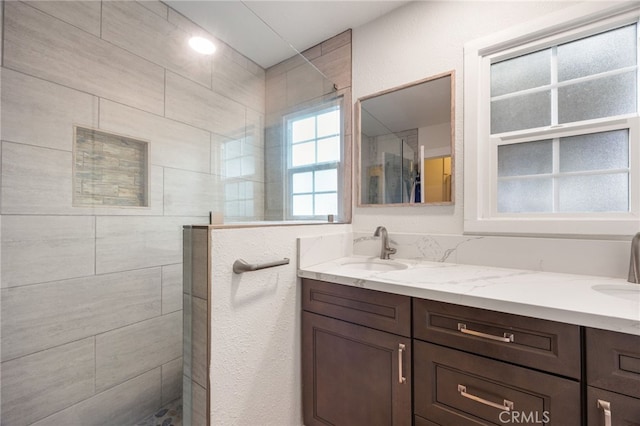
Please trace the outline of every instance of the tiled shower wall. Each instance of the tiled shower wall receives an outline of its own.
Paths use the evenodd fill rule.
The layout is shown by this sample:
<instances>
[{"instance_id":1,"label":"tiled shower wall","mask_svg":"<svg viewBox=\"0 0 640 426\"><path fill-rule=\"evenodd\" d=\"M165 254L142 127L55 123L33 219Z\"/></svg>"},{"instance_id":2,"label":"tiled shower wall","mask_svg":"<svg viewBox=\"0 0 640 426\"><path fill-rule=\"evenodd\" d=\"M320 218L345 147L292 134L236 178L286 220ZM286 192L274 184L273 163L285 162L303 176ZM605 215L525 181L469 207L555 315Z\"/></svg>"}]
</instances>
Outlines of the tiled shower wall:
<instances>
[{"instance_id":1,"label":"tiled shower wall","mask_svg":"<svg viewBox=\"0 0 640 426\"><path fill-rule=\"evenodd\" d=\"M222 212L225 187L225 143L232 143L256 151L254 173L233 177L233 182L246 182L253 187L255 212L262 212L262 141L265 101L265 73L259 66L221 43L214 57L204 57L187 50L186 38L204 31L159 1L6 2L2 9L3 40L1 79L2 114L1 153L1 324L2 424L128 425L181 395L182 351L182 225L207 222L209 211ZM74 124L149 141L149 208L72 207L72 137Z\"/></svg>"}]
</instances>

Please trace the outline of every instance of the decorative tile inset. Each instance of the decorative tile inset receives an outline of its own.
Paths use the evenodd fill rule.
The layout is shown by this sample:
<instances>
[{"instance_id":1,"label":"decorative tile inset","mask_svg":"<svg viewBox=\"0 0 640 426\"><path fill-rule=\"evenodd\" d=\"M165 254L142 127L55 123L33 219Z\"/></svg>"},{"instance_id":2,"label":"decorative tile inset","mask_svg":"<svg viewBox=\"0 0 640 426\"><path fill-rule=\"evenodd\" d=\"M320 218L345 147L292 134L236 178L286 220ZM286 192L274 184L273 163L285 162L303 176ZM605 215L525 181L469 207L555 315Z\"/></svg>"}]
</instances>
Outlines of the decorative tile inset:
<instances>
[{"instance_id":1,"label":"decorative tile inset","mask_svg":"<svg viewBox=\"0 0 640 426\"><path fill-rule=\"evenodd\" d=\"M74 206L122 206L145 207L149 206L148 187L148 146L147 142L92 129L75 127L74 154L74 179L73 202Z\"/></svg>"}]
</instances>

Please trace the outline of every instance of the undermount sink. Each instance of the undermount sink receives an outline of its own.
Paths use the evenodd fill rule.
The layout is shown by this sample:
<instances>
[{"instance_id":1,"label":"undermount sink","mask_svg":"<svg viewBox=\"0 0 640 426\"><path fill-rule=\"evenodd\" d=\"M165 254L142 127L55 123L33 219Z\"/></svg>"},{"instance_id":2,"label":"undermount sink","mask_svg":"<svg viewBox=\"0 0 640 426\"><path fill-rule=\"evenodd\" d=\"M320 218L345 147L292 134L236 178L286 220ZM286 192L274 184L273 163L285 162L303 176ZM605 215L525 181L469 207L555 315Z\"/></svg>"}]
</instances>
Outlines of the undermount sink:
<instances>
[{"instance_id":1,"label":"undermount sink","mask_svg":"<svg viewBox=\"0 0 640 426\"><path fill-rule=\"evenodd\" d=\"M343 268L355 270L370 271L389 271L400 270L408 268L408 266L404 264L390 260L374 259L364 259L360 260L349 260L339 265Z\"/></svg>"},{"instance_id":2,"label":"undermount sink","mask_svg":"<svg viewBox=\"0 0 640 426\"><path fill-rule=\"evenodd\" d=\"M640 302L640 284L631 284L631 283L627 285L626 284L612 285L595 285L592 287L594 290L606 295L632 301Z\"/></svg>"}]
</instances>

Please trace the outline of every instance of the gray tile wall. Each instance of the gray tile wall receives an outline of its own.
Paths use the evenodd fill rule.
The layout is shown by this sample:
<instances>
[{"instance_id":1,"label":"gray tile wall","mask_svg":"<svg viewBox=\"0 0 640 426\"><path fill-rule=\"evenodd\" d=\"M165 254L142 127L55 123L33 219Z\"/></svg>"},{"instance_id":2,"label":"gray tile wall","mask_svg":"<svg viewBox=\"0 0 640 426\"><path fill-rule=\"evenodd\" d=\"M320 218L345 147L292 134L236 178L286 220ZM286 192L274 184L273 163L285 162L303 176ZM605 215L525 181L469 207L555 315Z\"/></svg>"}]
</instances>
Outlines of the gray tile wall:
<instances>
[{"instance_id":1,"label":"gray tile wall","mask_svg":"<svg viewBox=\"0 0 640 426\"><path fill-rule=\"evenodd\" d=\"M0 228L2 260L0 291L2 425L130 425L182 394L182 225L207 222L209 210L223 210L222 146L226 140L247 138L261 152L263 148L262 132L265 110L265 70L220 42L216 56L200 57L185 48L187 36L205 32L159 1L134 2L86 1L9 1L0 6L2 33L0 168ZM149 141L149 207L73 207L72 200L73 125L93 128ZM256 173L245 178L255 183L254 194L262 200L264 178L261 165L255 167Z\"/></svg>"},{"instance_id":2,"label":"gray tile wall","mask_svg":"<svg viewBox=\"0 0 640 426\"><path fill-rule=\"evenodd\" d=\"M266 77L265 160L265 193L264 205L265 209L265 220L281 220L287 218L282 216L285 209L283 187L282 183L286 175L286 158L281 141L284 139L283 116L304 108L326 95L336 94L344 96L345 127L344 136L346 148L344 162L346 167L344 175L351 176L351 142L352 138L351 109L351 30L347 30L301 53L307 60L297 55L267 69ZM345 218L351 219L351 191L344 194ZM313 71L317 68L326 78ZM338 91L334 93L334 84Z\"/></svg>"}]
</instances>

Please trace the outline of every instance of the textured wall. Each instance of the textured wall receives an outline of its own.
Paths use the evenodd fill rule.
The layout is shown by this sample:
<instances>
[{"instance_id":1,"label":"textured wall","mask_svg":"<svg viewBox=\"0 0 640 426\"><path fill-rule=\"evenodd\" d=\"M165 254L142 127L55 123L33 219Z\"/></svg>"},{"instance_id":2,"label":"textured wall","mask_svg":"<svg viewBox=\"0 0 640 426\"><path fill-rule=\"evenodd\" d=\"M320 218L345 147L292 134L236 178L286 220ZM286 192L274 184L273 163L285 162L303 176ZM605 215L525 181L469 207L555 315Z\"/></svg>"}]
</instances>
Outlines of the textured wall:
<instances>
[{"instance_id":1,"label":"textured wall","mask_svg":"<svg viewBox=\"0 0 640 426\"><path fill-rule=\"evenodd\" d=\"M261 165L265 94L265 70L223 44L213 57L204 57L188 50L186 37L203 31L159 1L4 2L1 83L2 192L0 197L2 266L1 293L2 424L127 425L151 413L162 404L182 395L182 225L207 222L209 210L223 210L224 178L222 165L225 142L241 139ZM72 203L72 146L73 124L103 130L149 141L150 179L149 208L74 207ZM257 211L262 211L262 167L254 167L256 173L236 178L252 186Z\"/></svg>"},{"instance_id":2,"label":"textured wall","mask_svg":"<svg viewBox=\"0 0 640 426\"><path fill-rule=\"evenodd\" d=\"M211 336L211 424L228 425L297 426L302 424L300 347L301 343L300 318L301 303L296 270L296 238L302 236L317 236L350 231L350 225L285 226L262 228L230 229L216 229L211 231ZM292 259L289 265L236 275L231 271L232 264L238 257L255 264L286 258Z\"/></svg>"}]
</instances>

